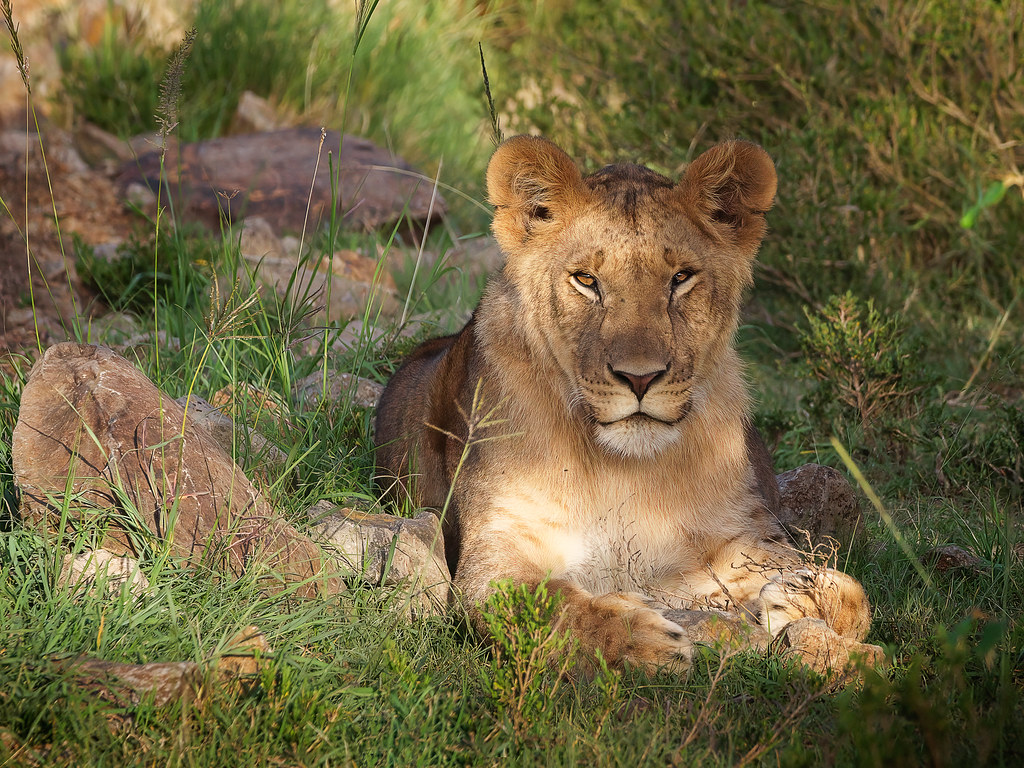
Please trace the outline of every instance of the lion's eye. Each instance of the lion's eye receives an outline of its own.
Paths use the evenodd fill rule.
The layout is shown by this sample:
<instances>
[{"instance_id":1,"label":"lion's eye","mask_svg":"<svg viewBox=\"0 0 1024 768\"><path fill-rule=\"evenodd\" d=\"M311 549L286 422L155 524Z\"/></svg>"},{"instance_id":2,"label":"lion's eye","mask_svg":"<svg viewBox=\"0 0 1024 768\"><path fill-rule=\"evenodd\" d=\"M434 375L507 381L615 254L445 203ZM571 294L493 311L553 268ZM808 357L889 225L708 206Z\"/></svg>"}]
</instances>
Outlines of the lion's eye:
<instances>
[{"instance_id":1,"label":"lion's eye","mask_svg":"<svg viewBox=\"0 0 1024 768\"><path fill-rule=\"evenodd\" d=\"M685 293L691 288L694 283L695 273L687 270L681 270L673 275L671 282L671 288L673 292Z\"/></svg>"},{"instance_id":2,"label":"lion's eye","mask_svg":"<svg viewBox=\"0 0 1024 768\"><path fill-rule=\"evenodd\" d=\"M579 293L593 301L599 302L602 300L599 283L596 277L588 272L579 271L571 274L571 284Z\"/></svg>"},{"instance_id":3,"label":"lion's eye","mask_svg":"<svg viewBox=\"0 0 1024 768\"><path fill-rule=\"evenodd\" d=\"M591 274L584 272L577 272L572 274L573 280L579 285L585 288L592 289L596 289L597 285L597 279Z\"/></svg>"},{"instance_id":4,"label":"lion's eye","mask_svg":"<svg viewBox=\"0 0 1024 768\"><path fill-rule=\"evenodd\" d=\"M682 270L673 275L672 282L673 287L679 286L690 280L693 276L692 272Z\"/></svg>"}]
</instances>

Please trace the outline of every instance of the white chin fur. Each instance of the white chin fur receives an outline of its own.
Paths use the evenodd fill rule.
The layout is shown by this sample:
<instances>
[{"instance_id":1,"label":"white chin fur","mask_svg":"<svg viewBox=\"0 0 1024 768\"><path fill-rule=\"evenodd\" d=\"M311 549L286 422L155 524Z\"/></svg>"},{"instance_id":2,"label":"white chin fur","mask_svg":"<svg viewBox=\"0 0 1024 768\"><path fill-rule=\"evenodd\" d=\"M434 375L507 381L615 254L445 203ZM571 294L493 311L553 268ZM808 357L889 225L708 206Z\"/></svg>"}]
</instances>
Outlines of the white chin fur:
<instances>
[{"instance_id":1,"label":"white chin fur","mask_svg":"<svg viewBox=\"0 0 1024 768\"><path fill-rule=\"evenodd\" d=\"M670 425L648 419L628 418L611 424L597 425L595 435L598 443L607 451L628 457L639 458L652 458L679 440L682 432L678 425Z\"/></svg>"}]
</instances>

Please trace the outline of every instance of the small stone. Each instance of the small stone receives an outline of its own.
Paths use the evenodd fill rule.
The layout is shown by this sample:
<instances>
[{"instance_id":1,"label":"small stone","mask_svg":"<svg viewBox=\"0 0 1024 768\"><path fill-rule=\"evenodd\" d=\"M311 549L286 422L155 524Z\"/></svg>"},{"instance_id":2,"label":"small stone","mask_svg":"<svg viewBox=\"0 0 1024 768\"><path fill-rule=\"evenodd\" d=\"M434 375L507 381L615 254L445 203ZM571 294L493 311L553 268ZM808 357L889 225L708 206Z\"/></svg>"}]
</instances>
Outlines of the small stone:
<instances>
[{"instance_id":1,"label":"small stone","mask_svg":"<svg viewBox=\"0 0 1024 768\"><path fill-rule=\"evenodd\" d=\"M274 255L284 250L278 239L272 250L268 247L250 253L242 252L249 266L241 267L236 279L245 290L250 272L254 273L256 283L271 289L280 297L289 301L296 306L308 306L312 311L308 318L311 323L322 325L362 316L369 306L370 315L393 316L400 308L393 278L386 270L375 275L376 261L352 252L337 254L330 260L325 259L304 261L292 255Z\"/></svg>"},{"instance_id":2,"label":"small stone","mask_svg":"<svg viewBox=\"0 0 1024 768\"><path fill-rule=\"evenodd\" d=\"M104 549L98 549L75 554L69 554L64 557L58 584L69 588L75 592L95 596L98 587L102 585L107 596L112 597L120 593L122 587L126 587L129 594L137 598L142 596L149 590L149 580L139 569L139 562L129 556L118 556Z\"/></svg>"},{"instance_id":3,"label":"small stone","mask_svg":"<svg viewBox=\"0 0 1024 768\"><path fill-rule=\"evenodd\" d=\"M505 257L497 243L491 235L467 240L461 240L445 254L446 264L472 276L485 276L497 271L504 263Z\"/></svg>"},{"instance_id":4,"label":"small stone","mask_svg":"<svg viewBox=\"0 0 1024 768\"><path fill-rule=\"evenodd\" d=\"M262 259L269 256L283 259L289 253L271 225L266 219L258 216L250 216L243 221L239 234L239 246L241 255L248 260L257 263Z\"/></svg>"},{"instance_id":5,"label":"small stone","mask_svg":"<svg viewBox=\"0 0 1024 768\"><path fill-rule=\"evenodd\" d=\"M944 545L933 548L923 555L921 559L923 563L931 565L937 572L942 573L955 569L974 570L980 570L984 561L963 548L956 545Z\"/></svg>"},{"instance_id":6,"label":"small stone","mask_svg":"<svg viewBox=\"0 0 1024 768\"><path fill-rule=\"evenodd\" d=\"M154 192L147 185L140 183L131 183L125 188L124 195L124 200L132 206L144 211L149 211L155 209L157 200Z\"/></svg>"},{"instance_id":7,"label":"small stone","mask_svg":"<svg viewBox=\"0 0 1024 768\"><path fill-rule=\"evenodd\" d=\"M272 131L284 127L274 107L264 98L250 91L246 90L241 94L235 114L231 122L229 134L246 134Z\"/></svg>"},{"instance_id":8,"label":"small stone","mask_svg":"<svg viewBox=\"0 0 1024 768\"><path fill-rule=\"evenodd\" d=\"M119 164L131 160L134 155L129 143L89 122L84 122L74 128L74 137L75 145L82 157L92 166L99 166L111 163Z\"/></svg>"},{"instance_id":9,"label":"small stone","mask_svg":"<svg viewBox=\"0 0 1024 768\"><path fill-rule=\"evenodd\" d=\"M141 156L155 153L158 157L161 152L174 153L178 148L178 141L175 135L162 135L157 131L153 131L131 137L128 141L132 154L132 163ZM146 184L147 188L151 185Z\"/></svg>"},{"instance_id":10,"label":"small stone","mask_svg":"<svg viewBox=\"0 0 1024 768\"><path fill-rule=\"evenodd\" d=\"M326 399L333 403L349 398L352 405L362 408L375 408L384 389L382 384L348 373L329 371L326 378ZM294 387L296 398L303 401L315 400L324 394L324 378L322 372L315 372L297 381Z\"/></svg>"},{"instance_id":11,"label":"small stone","mask_svg":"<svg viewBox=\"0 0 1024 768\"><path fill-rule=\"evenodd\" d=\"M798 547L828 546L830 538L846 548L863 543L864 528L858 499L852 486L842 474L833 468L815 464L807 464L777 476L781 502L779 519Z\"/></svg>"},{"instance_id":12,"label":"small stone","mask_svg":"<svg viewBox=\"0 0 1024 768\"><path fill-rule=\"evenodd\" d=\"M228 640L222 653L216 663L216 670L222 677L229 678L259 674L266 666L273 651L265 636L258 627L251 625L241 630Z\"/></svg>"},{"instance_id":13,"label":"small stone","mask_svg":"<svg viewBox=\"0 0 1024 768\"><path fill-rule=\"evenodd\" d=\"M179 352L181 348L180 338L168 336L167 331L159 330L155 334L151 331L139 333L131 336L120 343L109 345L120 354L126 355L132 352L138 353L141 349L151 347L155 342L158 347L173 352Z\"/></svg>"},{"instance_id":14,"label":"small stone","mask_svg":"<svg viewBox=\"0 0 1024 768\"><path fill-rule=\"evenodd\" d=\"M412 520L384 514L371 514L348 508L335 507L328 502L320 502L309 510L310 519L314 522L311 535L319 537L325 547L334 550L341 569L374 585L400 587L407 591L409 609L414 616L436 615L444 611L447 605L451 582L444 551L444 539L437 516L424 512Z\"/></svg>"},{"instance_id":15,"label":"small stone","mask_svg":"<svg viewBox=\"0 0 1024 768\"><path fill-rule=\"evenodd\" d=\"M371 324L367 324L357 318L349 322L333 339L331 347L334 351L343 352L359 348L375 349L378 343L386 337L386 331L379 327Z\"/></svg>"}]
</instances>

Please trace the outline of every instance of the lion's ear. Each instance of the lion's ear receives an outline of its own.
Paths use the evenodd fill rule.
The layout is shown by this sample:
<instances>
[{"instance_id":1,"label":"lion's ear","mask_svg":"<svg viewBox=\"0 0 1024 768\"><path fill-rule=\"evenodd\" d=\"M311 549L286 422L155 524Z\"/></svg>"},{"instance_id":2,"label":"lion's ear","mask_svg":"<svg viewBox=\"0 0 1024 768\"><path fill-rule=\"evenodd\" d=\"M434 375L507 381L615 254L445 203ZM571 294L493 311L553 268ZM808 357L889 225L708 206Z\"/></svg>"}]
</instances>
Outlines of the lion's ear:
<instances>
[{"instance_id":1,"label":"lion's ear","mask_svg":"<svg viewBox=\"0 0 1024 768\"><path fill-rule=\"evenodd\" d=\"M757 145L746 141L732 140L716 145L702 154L690 164L679 184L684 206L701 229L716 239L724 237L744 250L755 252L766 232L764 215L773 205L777 184L777 178L773 162L766 152Z\"/></svg>"},{"instance_id":2,"label":"lion's ear","mask_svg":"<svg viewBox=\"0 0 1024 768\"><path fill-rule=\"evenodd\" d=\"M545 139L531 136L516 136L503 142L494 153L487 168L487 185L489 201L496 207L493 228L498 242L506 250L523 244L536 226L562 217L586 193L580 172L570 157L553 143Z\"/></svg>"}]
</instances>

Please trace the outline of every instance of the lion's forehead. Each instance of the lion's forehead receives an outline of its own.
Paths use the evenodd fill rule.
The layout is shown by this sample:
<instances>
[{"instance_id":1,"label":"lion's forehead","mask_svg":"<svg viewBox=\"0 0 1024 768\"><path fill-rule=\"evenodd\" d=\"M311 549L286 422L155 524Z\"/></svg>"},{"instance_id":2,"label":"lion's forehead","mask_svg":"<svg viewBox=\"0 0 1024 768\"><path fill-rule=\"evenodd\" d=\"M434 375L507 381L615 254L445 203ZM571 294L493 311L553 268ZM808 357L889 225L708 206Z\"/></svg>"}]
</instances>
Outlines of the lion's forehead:
<instances>
[{"instance_id":1,"label":"lion's forehead","mask_svg":"<svg viewBox=\"0 0 1024 768\"><path fill-rule=\"evenodd\" d=\"M647 211L635 220L627 220L602 206L593 208L581 215L564 233L563 256L571 262L578 262L609 271L622 269L642 273L660 274L686 266L694 269L705 266L707 260L701 243L683 216L658 210Z\"/></svg>"}]
</instances>

